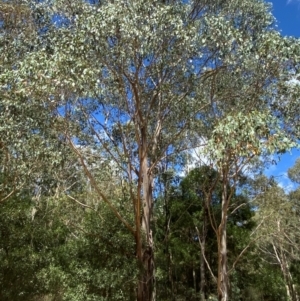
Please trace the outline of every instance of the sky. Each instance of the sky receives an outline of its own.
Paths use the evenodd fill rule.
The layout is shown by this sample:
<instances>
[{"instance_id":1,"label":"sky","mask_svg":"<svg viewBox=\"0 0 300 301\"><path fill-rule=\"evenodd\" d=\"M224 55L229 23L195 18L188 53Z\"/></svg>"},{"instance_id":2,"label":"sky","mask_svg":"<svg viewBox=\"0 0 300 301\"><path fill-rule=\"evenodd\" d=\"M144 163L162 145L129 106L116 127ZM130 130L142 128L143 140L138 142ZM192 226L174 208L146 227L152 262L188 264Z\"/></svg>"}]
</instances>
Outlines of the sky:
<instances>
[{"instance_id":1,"label":"sky","mask_svg":"<svg viewBox=\"0 0 300 301\"><path fill-rule=\"evenodd\" d=\"M272 12L277 20L278 29L282 35L287 36L292 36L300 38L300 0L265 0L265 1L273 4ZM300 157L300 150L296 149L292 149L291 151L283 155L279 158L278 156L274 156L274 161L276 161L276 164L270 165L270 167L264 171L267 176L274 176L276 180L282 188L284 188L286 192L288 192L296 188L296 185L289 180L287 176L287 170L294 165L296 159Z\"/></svg>"},{"instance_id":2,"label":"sky","mask_svg":"<svg viewBox=\"0 0 300 301\"><path fill-rule=\"evenodd\" d=\"M278 28L284 36L292 36L300 38L300 0L267 0L266 2L272 3L273 7L272 12L277 20L278 24Z\"/></svg>"},{"instance_id":3,"label":"sky","mask_svg":"<svg viewBox=\"0 0 300 301\"><path fill-rule=\"evenodd\" d=\"M300 0L269 0L265 2L271 2L273 6L272 12L277 20L278 29L282 35L287 36L292 36L300 38ZM287 192L296 188L295 184L290 181L287 176L287 170L294 165L296 159L300 157L300 149L292 149L290 153L284 154L278 161L278 157L274 157L278 164L271 165L264 173L268 176L274 176L277 181L282 188Z\"/></svg>"}]
</instances>

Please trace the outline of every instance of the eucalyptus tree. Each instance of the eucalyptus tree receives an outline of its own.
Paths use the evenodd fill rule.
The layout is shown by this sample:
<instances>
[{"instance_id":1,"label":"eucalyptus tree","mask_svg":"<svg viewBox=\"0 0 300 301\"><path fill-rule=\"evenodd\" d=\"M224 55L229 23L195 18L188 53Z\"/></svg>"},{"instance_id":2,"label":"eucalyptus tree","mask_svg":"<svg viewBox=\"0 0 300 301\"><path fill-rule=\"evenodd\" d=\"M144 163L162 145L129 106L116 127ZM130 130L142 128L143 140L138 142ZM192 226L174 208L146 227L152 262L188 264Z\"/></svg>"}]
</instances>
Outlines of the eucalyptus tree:
<instances>
[{"instance_id":1,"label":"eucalyptus tree","mask_svg":"<svg viewBox=\"0 0 300 301\"><path fill-rule=\"evenodd\" d=\"M294 182L298 184L300 184L300 158L298 158L295 163L294 166L291 167L288 171L288 175L290 179Z\"/></svg>"},{"instance_id":2,"label":"eucalyptus tree","mask_svg":"<svg viewBox=\"0 0 300 301\"><path fill-rule=\"evenodd\" d=\"M202 166L193 170L181 181L179 186L174 185L169 192L168 208L161 208L161 197L157 202L154 209L158 212L157 217L156 232L157 246L163 245L157 249L157 260L162 263L159 267L160 275L164 272L166 276L159 279L159 297L172 296L170 299L183 295L192 300L207 300L208 296L216 295L216 288L218 269L218 243L214 235L221 219L222 185L219 174L211 166ZM234 192L230 209L232 213L228 216L230 253L229 258L229 265L236 266L237 258L249 242L251 233L254 226L249 200L238 192L243 186L239 186ZM237 281L230 287L233 292L242 287L242 281ZM240 294L234 293L233 299L238 300ZM162 289L166 284L167 280L169 290ZM241 268L234 274L241 275ZM163 227L167 222L167 227ZM166 210L170 211L166 214Z\"/></svg>"},{"instance_id":3,"label":"eucalyptus tree","mask_svg":"<svg viewBox=\"0 0 300 301\"><path fill-rule=\"evenodd\" d=\"M64 162L64 141L57 136L58 120L52 115L51 104L37 95L35 99L29 97L28 84L27 79L22 79L15 75L10 79L6 76L18 67L20 62L31 53L38 49L44 37L40 35L46 23L47 15L41 15L38 8L25 1L1 1L0 6L0 80L1 84L0 101L0 171L0 202L5 201L25 188L38 192L45 181L52 182L54 188L59 177L57 172ZM20 85L22 80L28 86L21 92L16 85Z\"/></svg>"},{"instance_id":4,"label":"eucalyptus tree","mask_svg":"<svg viewBox=\"0 0 300 301\"><path fill-rule=\"evenodd\" d=\"M142 269L137 288L137 300L153 300L154 265L153 258L153 242L151 226L153 201L152 193L155 169L160 160L165 157L167 152L176 152L186 147L183 142L185 131L202 107L208 104L202 102L200 92L195 92L202 76L192 71L190 59L200 55L201 41L199 37L200 28L198 24L189 22L189 5L180 4L166 5L156 2L141 1L105 3L101 8L77 1L72 8L62 2L55 3L53 10L70 18L70 27L60 27L52 38L53 56L45 49L28 56L27 60L23 61L16 73L26 77L30 76L27 71L30 65L35 71L34 77L30 77L31 98L36 98L44 89L58 107L58 112L65 120L64 133L71 147L78 156L84 170L93 188L135 238L136 246L136 255ZM102 158L111 161L128 184L134 216L133 220L126 220L100 186L86 162L79 144L89 144L96 151L101 147ZM81 131L79 135L70 130L69 123L77 121ZM204 60L199 62L198 68L208 63ZM61 107L65 98L65 108Z\"/></svg>"},{"instance_id":5,"label":"eucalyptus tree","mask_svg":"<svg viewBox=\"0 0 300 301\"><path fill-rule=\"evenodd\" d=\"M220 121L213 131L211 139L208 141L207 150L210 157L215 163L216 169L220 175L220 180L222 187L222 215L219 225L215 225L215 231L218 243L218 259L219 263L218 268L218 288L221 295L226 294L221 298L228 298L229 280L227 261L227 222L230 217L230 207L234 193L245 171L251 164L254 159L261 155L266 155L274 149L279 146L280 150L289 148L293 144L290 140L286 138L286 134L280 128L276 119L267 113L263 112L253 111L248 113L237 113L233 117L230 113ZM233 208L232 212L236 211Z\"/></svg>"},{"instance_id":6,"label":"eucalyptus tree","mask_svg":"<svg viewBox=\"0 0 300 301\"><path fill-rule=\"evenodd\" d=\"M286 108L292 108L299 103L299 91L296 85L291 85L291 78L299 73L299 40L281 37L278 32L272 29L272 16L267 13L263 3L245 2L243 4L234 1L223 3L223 10L218 11L218 15L208 21L216 24L221 20L228 24L235 24L236 43L231 51L226 51L226 42L228 30L221 26L219 30L220 35L215 38L215 46L224 43L223 47L217 48L218 54L218 62L222 61L226 68L222 68L207 80L208 88L206 96L210 99L213 105L207 109L206 114L203 118L210 130L204 132L203 137L208 141L205 153L219 173L222 184L222 216L221 221L216 230L219 257L218 286L219 300L229 300L229 278L227 264L227 240L226 235L227 219L230 215L229 208L234 191L244 171L260 156L266 156L275 152L280 153L296 145L295 140L297 135L290 117L285 118L283 112L287 112ZM251 6L251 14L240 13L240 9L247 11ZM294 92L289 95L283 91L288 88ZM253 24L248 18L252 15ZM262 21L257 22L258 16ZM239 58L234 62L233 57ZM238 3L242 7L237 7Z\"/></svg>"},{"instance_id":7,"label":"eucalyptus tree","mask_svg":"<svg viewBox=\"0 0 300 301\"><path fill-rule=\"evenodd\" d=\"M270 107L275 104L280 107L281 96L279 86L285 84L292 74L297 76L299 57L299 41L284 39L272 27L274 20L263 2L252 0L243 1L239 0L209 2L205 1L175 1L171 2L138 0L132 1L119 0L96 3L58 0L40 2L24 1L30 9L37 8L48 22L39 34L44 37L31 52L26 53L26 57L1 74L1 81L15 88L6 90L7 95L18 95L27 98L26 104L37 103L54 114L60 122L56 130L58 137L65 140L76 155L91 185L101 200L105 202L135 240L137 260L141 268L137 286L137 300L151 300L155 299L152 225L153 213L153 188L159 164L167 157L179 153L189 147L197 146L197 139L186 140L186 136L199 137L204 126L211 124L217 129L207 137L210 148L215 148L225 190L227 186L229 166L236 166L235 159L259 154L256 146L264 139L264 144L274 148L284 149L288 144L279 134L265 131L274 124ZM130 196L131 216L124 217L98 181L86 159L82 147L88 145L95 152L99 152L100 161L112 164L120 178L120 186L124 185ZM228 300L228 282L226 266L226 248L220 248L219 299L223 301ZM222 244L226 239L226 214L230 197L224 189L223 217L220 229ZM241 123L245 114L246 123ZM235 114L240 113L236 122ZM291 104L297 100L295 95ZM264 129L260 130L261 122Z\"/></svg>"},{"instance_id":8,"label":"eucalyptus tree","mask_svg":"<svg viewBox=\"0 0 300 301\"><path fill-rule=\"evenodd\" d=\"M286 294L289 300L295 301L299 300L299 288L293 276L292 269L292 265L299 263L300 256L299 249L299 236L298 232L299 224L299 209L298 200L293 198L293 192L290 196L281 189L276 182L272 186L267 188L265 192L260 195L256 201L259 209L256 214L256 217L261 224L260 230L256 236L259 249L266 261L279 266L286 289Z\"/></svg>"}]
</instances>

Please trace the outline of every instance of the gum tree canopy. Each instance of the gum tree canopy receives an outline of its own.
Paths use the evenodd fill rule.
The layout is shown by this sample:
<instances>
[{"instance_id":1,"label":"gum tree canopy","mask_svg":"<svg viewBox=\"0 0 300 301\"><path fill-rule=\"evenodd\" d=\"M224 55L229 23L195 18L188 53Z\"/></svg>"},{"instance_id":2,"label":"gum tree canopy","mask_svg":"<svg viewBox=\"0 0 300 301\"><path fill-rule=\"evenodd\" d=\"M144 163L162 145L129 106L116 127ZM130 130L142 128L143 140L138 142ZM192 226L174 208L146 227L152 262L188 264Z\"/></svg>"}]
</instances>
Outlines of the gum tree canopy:
<instances>
[{"instance_id":1,"label":"gum tree canopy","mask_svg":"<svg viewBox=\"0 0 300 301\"><path fill-rule=\"evenodd\" d=\"M39 34L45 26L46 18L42 21L38 8L21 1L0 1L0 83L1 87L0 110L0 203L5 201L14 194L23 189L37 189L37 184L42 185L44 181L55 181L52 177L45 179L44 174L53 175L52 171L57 172L63 160L63 141L58 138L56 128L57 124L55 116L47 97L36 94L35 97L31 97L27 87L25 91L19 91L17 87L23 85L27 86L29 79L22 79L15 73L21 61L26 60L29 54L38 49L41 38ZM31 67L27 72L33 72Z\"/></svg>"},{"instance_id":2,"label":"gum tree canopy","mask_svg":"<svg viewBox=\"0 0 300 301\"><path fill-rule=\"evenodd\" d=\"M121 0L95 2L58 0L32 1L21 1L27 13L15 21L22 27L30 17L33 24L30 37L21 31L11 39L1 36L1 47L20 47L21 51L13 53L1 51L2 62L11 62L1 66L1 118L9 118L6 113L19 101L24 108L19 114L31 115L30 120L40 120L41 112L48 111L54 121L56 137L61 141L66 141L78 158L91 186L133 236L136 247L136 256L140 269L136 292L137 300L155 300L155 269L153 251L153 190L158 168L166 158L198 145L198 137L215 137L204 129L209 125L218 129L213 133L221 132L220 125L225 121L231 153L239 142L237 137L247 137L241 143L241 148L264 141L268 151L283 150L291 144L288 136L285 140L273 126L273 116L278 117L280 127L288 129L287 133L294 135L294 119L289 117L295 114L299 86L289 84L290 77L297 77L299 72L300 50L299 41L291 38L283 38L273 27L274 20L266 3L256 0L202 1L167 1ZM108 197L85 159L84 150L88 146L101 162L105 162L115 169L120 179L120 184L129 196L130 214L122 217L114 201ZM220 301L228 300L228 283L220 280L218 289ZM237 111L239 120L250 114L240 129L246 128L248 132L229 136L230 131L240 130L234 116ZM37 125L38 130L31 124L26 124L28 132L36 133L49 128L49 123ZM8 119L11 123L1 123L1 133L12 133L15 119ZM1 147L1 156L11 146L8 135L7 140ZM226 141L222 141L218 155L227 150ZM5 32L8 21L4 19L0 30ZM20 151L29 145L23 136L24 142ZM17 4L11 3L12 7L20 7L20 0ZM259 115L254 114L254 110L261 111ZM249 154L244 149L240 155ZM218 143L212 143L213 147L218 147ZM252 122L257 116L260 120ZM218 275L222 280L224 275Z\"/></svg>"}]
</instances>

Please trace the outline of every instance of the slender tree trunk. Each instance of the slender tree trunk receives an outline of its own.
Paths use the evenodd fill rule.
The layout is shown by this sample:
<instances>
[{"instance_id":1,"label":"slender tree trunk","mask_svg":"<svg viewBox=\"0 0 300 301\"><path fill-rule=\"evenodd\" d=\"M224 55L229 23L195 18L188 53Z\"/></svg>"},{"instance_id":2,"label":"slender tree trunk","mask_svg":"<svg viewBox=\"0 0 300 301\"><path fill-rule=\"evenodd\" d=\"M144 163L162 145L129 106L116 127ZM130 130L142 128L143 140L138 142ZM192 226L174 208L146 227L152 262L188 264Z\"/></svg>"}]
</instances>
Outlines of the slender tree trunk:
<instances>
[{"instance_id":1,"label":"slender tree trunk","mask_svg":"<svg viewBox=\"0 0 300 301\"><path fill-rule=\"evenodd\" d=\"M284 279L286 285L287 297L288 295L288 300L293 301L299 301L299 297L297 294L292 276L289 269L289 265L285 255L284 252L280 246L278 252L276 247L273 243L273 248L275 252L275 254L280 265Z\"/></svg>"},{"instance_id":2,"label":"slender tree trunk","mask_svg":"<svg viewBox=\"0 0 300 301\"><path fill-rule=\"evenodd\" d=\"M165 204L164 203L165 209L165 241L166 251L168 262L168 286L170 287L171 299L173 301L175 300L175 293L173 275L173 270L172 255L171 251L169 247L169 238L170 230L169 226L170 220L170 213L169 202L168 197L169 197L167 192L169 188L168 181L169 180L166 180L165 185L165 194L164 198ZM167 170L167 169L168 168L164 169Z\"/></svg>"},{"instance_id":3,"label":"slender tree trunk","mask_svg":"<svg viewBox=\"0 0 300 301\"><path fill-rule=\"evenodd\" d=\"M220 225L218 230L219 234L218 245L218 293L219 301L228 301L229 285L228 277L227 264L227 253L226 232L226 222L225 222Z\"/></svg>"},{"instance_id":4,"label":"slender tree trunk","mask_svg":"<svg viewBox=\"0 0 300 301\"><path fill-rule=\"evenodd\" d=\"M208 220L208 212L207 207L209 203L208 199L204 199L202 207L203 207L203 211L202 220L203 218L202 225L202 230L201 245L200 264L200 299L201 301L205 301L206 281L205 271L206 265L204 255L205 257L206 245L207 226Z\"/></svg>"},{"instance_id":5,"label":"slender tree trunk","mask_svg":"<svg viewBox=\"0 0 300 301\"><path fill-rule=\"evenodd\" d=\"M205 262L204 257L201 251L200 264L200 299L201 301L205 301L205 290L206 286L205 271ZM202 245L204 249L205 247L205 237L202 241Z\"/></svg>"},{"instance_id":6,"label":"slender tree trunk","mask_svg":"<svg viewBox=\"0 0 300 301\"><path fill-rule=\"evenodd\" d=\"M155 301L154 280L155 271L154 266L154 244L152 234L151 225L153 210L152 188L153 182L153 177L148 167L147 147L146 138L146 132L142 128L141 134L142 140L140 152L140 181L142 181L141 190L143 203L141 231L145 238L140 237L140 241L136 244L139 249L137 253L137 257L141 268L137 291L137 301Z\"/></svg>"},{"instance_id":7,"label":"slender tree trunk","mask_svg":"<svg viewBox=\"0 0 300 301\"><path fill-rule=\"evenodd\" d=\"M290 271L289 266L287 262L285 254L283 254L284 262L286 273L286 281L288 284L289 291L290 297L292 301L299 301L299 297L296 290L293 278Z\"/></svg>"},{"instance_id":8,"label":"slender tree trunk","mask_svg":"<svg viewBox=\"0 0 300 301\"><path fill-rule=\"evenodd\" d=\"M229 280L228 276L227 257L227 233L226 229L227 225L227 214L228 204L229 200L227 190L227 183L226 179L223 179L222 203L222 211L221 220L220 224L218 228L218 284L217 282L218 288L218 297L219 301L229 301Z\"/></svg>"},{"instance_id":9,"label":"slender tree trunk","mask_svg":"<svg viewBox=\"0 0 300 301\"><path fill-rule=\"evenodd\" d=\"M197 292L196 276L195 266L193 262L192 267L193 282L194 293L196 294Z\"/></svg>"}]
</instances>

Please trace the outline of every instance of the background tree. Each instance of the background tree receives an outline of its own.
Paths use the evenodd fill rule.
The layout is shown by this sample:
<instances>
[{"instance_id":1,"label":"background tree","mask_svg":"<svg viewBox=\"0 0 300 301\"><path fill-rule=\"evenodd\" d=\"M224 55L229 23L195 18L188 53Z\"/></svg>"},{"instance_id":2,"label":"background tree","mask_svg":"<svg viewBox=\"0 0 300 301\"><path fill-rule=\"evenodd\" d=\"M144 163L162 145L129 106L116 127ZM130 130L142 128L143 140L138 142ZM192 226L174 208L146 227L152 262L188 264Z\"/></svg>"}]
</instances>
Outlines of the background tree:
<instances>
[{"instance_id":1,"label":"background tree","mask_svg":"<svg viewBox=\"0 0 300 301\"><path fill-rule=\"evenodd\" d=\"M81 185L73 186L73 195L76 195L76 199L53 195L41 196L38 201L27 191L1 204L0 226L1 290L1 300L85 300L126 300L134 298L136 280L138 273L135 257L135 252L131 237L120 225L119 221L113 218L111 210L105 206L100 206L92 192L87 192L85 188L86 183L81 181ZM120 200L122 195L115 199L116 205L127 214L127 210L121 204Z\"/></svg>"},{"instance_id":2,"label":"background tree","mask_svg":"<svg viewBox=\"0 0 300 301\"><path fill-rule=\"evenodd\" d=\"M292 265L297 266L299 263L299 250L298 245L299 239L298 230L299 216L298 200L290 196L296 195L293 191L289 194L285 193L283 189L279 187L277 183L273 182L259 197L257 200L259 209L256 215L256 217L262 226L258 234L258 245L259 249L262 253L262 257L269 262L276 265L280 268L283 280L285 284L287 298L294 301L299 300L299 289L293 277L292 269Z\"/></svg>"},{"instance_id":3,"label":"background tree","mask_svg":"<svg viewBox=\"0 0 300 301\"><path fill-rule=\"evenodd\" d=\"M0 32L1 36L0 45L1 50L0 59L1 64L0 71L1 92L0 107L0 157L1 163L0 202L6 200L26 187L30 189L42 186L42 182L50 180L58 185L58 171L64 164L66 153L64 141L59 133L60 122L53 114L53 107L50 99L42 99L40 94L34 100L30 95L30 89L29 78L21 79L15 72L19 67L23 59L41 47L45 46L43 32L48 15L42 13L37 6L31 6L27 1L13 1L5 2L1 1L0 6L1 10L0 17ZM12 78L6 77L12 71ZM22 83L22 89L16 87ZM47 174L48 179L43 178Z\"/></svg>"},{"instance_id":4,"label":"background tree","mask_svg":"<svg viewBox=\"0 0 300 301\"><path fill-rule=\"evenodd\" d=\"M158 218L156 231L157 247L157 258L161 278L158 279L158 291L165 295L159 295L160 299L169 296L171 301L180 295L187 300L207 300L209 296L215 295L215 288L217 280L218 260L218 246L215 236L216 227L221 218L222 187L218 173L209 166L203 166L193 169L181 182L177 189L175 185L169 191L169 214L165 216L166 207L161 207L162 199L158 199L156 209ZM253 214L247 199L241 195L234 193L231 208L233 212L228 218L228 227L230 252L228 256L230 265L236 267L237 258L250 241L250 234L254 224L251 218ZM243 286L243 281L232 284L233 300L239 300L238 290ZM242 278L243 268L235 270L236 279ZM159 288L166 286L166 279L168 284L169 290ZM163 226L167 223L168 227ZM167 216L168 220L164 221Z\"/></svg>"}]
</instances>

